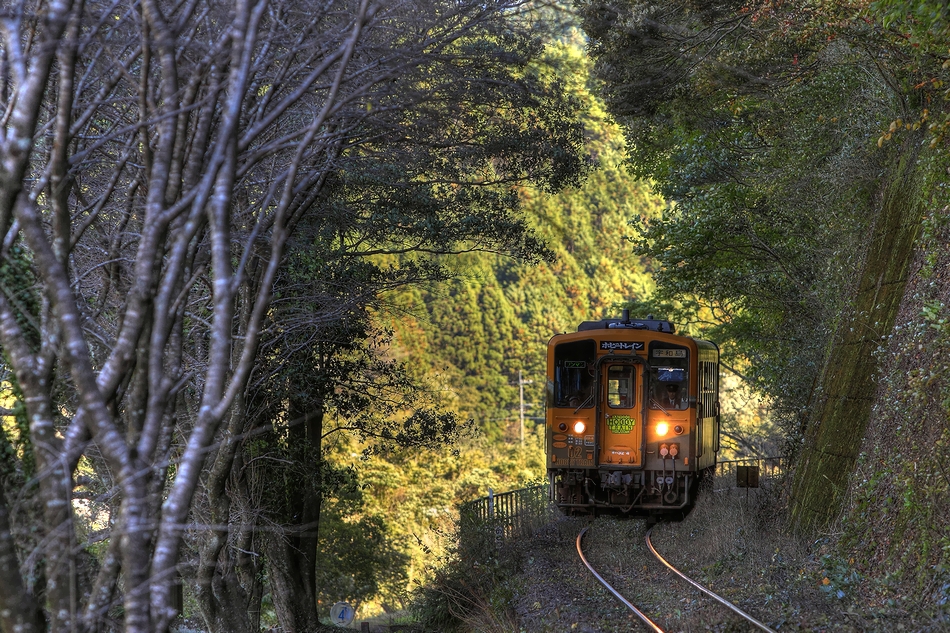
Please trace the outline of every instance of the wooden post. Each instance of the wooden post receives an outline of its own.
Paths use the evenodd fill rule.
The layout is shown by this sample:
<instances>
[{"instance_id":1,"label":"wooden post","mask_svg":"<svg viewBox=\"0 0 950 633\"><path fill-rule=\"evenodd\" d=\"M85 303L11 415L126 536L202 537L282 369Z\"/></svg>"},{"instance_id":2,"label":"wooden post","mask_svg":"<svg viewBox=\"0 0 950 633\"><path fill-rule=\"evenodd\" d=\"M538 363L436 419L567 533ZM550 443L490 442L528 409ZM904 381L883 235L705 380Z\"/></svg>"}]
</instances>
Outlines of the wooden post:
<instances>
[{"instance_id":1,"label":"wooden post","mask_svg":"<svg viewBox=\"0 0 950 633\"><path fill-rule=\"evenodd\" d=\"M176 610L180 618L183 614L184 601L183 598L183 580L180 573L176 572L171 594L171 606Z\"/></svg>"}]
</instances>

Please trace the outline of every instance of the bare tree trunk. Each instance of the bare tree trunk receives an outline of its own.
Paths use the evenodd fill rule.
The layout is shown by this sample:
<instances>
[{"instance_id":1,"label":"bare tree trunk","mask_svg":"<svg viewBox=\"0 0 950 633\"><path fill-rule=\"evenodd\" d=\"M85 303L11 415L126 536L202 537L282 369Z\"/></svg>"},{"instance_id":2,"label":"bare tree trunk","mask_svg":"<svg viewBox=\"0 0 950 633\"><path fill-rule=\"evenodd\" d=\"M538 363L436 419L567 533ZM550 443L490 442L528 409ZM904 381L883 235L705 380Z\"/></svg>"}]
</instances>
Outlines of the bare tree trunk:
<instances>
[{"instance_id":1,"label":"bare tree trunk","mask_svg":"<svg viewBox=\"0 0 950 633\"><path fill-rule=\"evenodd\" d=\"M318 541L320 512L322 501L322 440L324 415L322 399L309 397L303 401L291 395L288 410L290 436L296 442L307 447L306 456L313 469L307 485L297 488L296 494L290 497L286 516L290 521L282 538L276 539L269 546L268 553L269 569L285 594L273 602L282 626L294 631L307 631L309 624L317 622L318 614L316 603L316 560ZM291 393L306 392L307 386L292 379Z\"/></svg>"},{"instance_id":2,"label":"bare tree trunk","mask_svg":"<svg viewBox=\"0 0 950 633\"><path fill-rule=\"evenodd\" d=\"M316 608L315 593L306 585L307 569L303 569L301 561L305 554L291 542L298 539L284 538L271 538L265 544L264 549L268 563L268 581L279 623L286 633L307 633L316 629L319 623Z\"/></svg>"},{"instance_id":3,"label":"bare tree trunk","mask_svg":"<svg viewBox=\"0 0 950 633\"><path fill-rule=\"evenodd\" d=\"M210 512L209 521L211 527L209 534L200 547L197 577L197 598L201 612L206 624L213 633L242 632L251 630L251 624L246 607L249 601L249 597L243 587L238 573L234 548L228 545L229 528L232 524L232 495L227 489L228 482L232 477L232 470L236 463L235 456L241 443L239 437L244 429L244 408L243 398L238 398L231 416L225 438L215 452L215 458L204 485Z\"/></svg>"}]
</instances>

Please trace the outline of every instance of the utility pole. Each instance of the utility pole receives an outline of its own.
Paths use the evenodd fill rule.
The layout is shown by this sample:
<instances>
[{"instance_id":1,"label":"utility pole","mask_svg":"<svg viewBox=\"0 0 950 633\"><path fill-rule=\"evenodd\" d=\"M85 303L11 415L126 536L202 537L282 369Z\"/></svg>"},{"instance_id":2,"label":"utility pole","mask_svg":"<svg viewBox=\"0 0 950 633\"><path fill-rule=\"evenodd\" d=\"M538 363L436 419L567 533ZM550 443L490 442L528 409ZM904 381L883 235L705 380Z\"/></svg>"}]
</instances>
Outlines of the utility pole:
<instances>
[{"instance_id":1,"label":"utility pole","mask_svg":"<svg viewBox=\"0 0 950 633\"><path fill-rule=\"evenodd\" d=\"M525 422L524 385L533 383L533 380L524 380L522 376L522 371L519 369L519 381L520 403L519 407L520 417L520 444L522 448L524 444Z\"/></svg>"}]
</instances>

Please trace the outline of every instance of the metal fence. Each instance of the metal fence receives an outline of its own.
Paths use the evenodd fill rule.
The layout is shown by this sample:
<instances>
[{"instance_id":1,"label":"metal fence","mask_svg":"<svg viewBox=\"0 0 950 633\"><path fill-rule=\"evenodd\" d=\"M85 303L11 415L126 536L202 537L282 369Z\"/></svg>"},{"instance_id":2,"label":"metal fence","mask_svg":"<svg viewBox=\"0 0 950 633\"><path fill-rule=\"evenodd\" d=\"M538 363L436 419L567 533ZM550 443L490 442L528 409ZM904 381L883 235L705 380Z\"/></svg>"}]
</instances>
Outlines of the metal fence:
<instances>
[{"instance_id":1,"label":"metal fence","mask_svg":"<svg viewBox=\"0 0 950 633\"><path fill-rule=\"evenodd\" d=\"M734 490L746 487L739 482L742 478L738 476L740 467L758 466L758 478L757 487L769 487L775 482L780 481L787 471L787 460L783 457L765 457L763 458L743 458L732 460L725 460L717 462L714 486L715 491Z\"/></svg>"},{"instance_id":2,"label":"metal fence","mask_svg":"<svg viewBox=\"0 0 950 633\"><path fill-rule=\"evenodd\" d=\"M541 526L548 522L557 511L549 500L547 483L498 494L490 490L488 496L463 504L460 509L460 523L463 534L473 530L482 533L490 533L498 540L528 536Z\"/></svg>"},{"instance_id":3,"label":"metal fence","mask_svg":"<svg viewBox=\"0 0 950 633\"><path fill-rule=\"evenodd\" d=\"M488 538L496 542L510 538L522 538L530 535L557 515L557 509L549 499L548 484L539 484L525 488L497 494L490 490L488 496L463 504L460 508L460 530L463 541L473 543ZM738 490L742 489L737 483L737 472L741 467L758 466L756 487L770 488L777 482L782 481L788 465L784 457L766 457L762 458L746 458L718 461L713 488L717 492ZM744 488L747 495L750 488Z\"/></svg>"}]
</instances>

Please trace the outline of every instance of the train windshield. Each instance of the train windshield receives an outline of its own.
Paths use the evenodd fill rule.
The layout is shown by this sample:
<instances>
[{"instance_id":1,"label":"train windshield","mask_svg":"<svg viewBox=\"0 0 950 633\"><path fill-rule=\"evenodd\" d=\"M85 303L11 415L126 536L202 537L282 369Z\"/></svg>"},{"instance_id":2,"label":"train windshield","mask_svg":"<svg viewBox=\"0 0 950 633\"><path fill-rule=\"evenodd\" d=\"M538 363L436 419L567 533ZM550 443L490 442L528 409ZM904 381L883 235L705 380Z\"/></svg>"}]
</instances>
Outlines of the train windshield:
<instances>
[{"instance_id":1,"label":"train windshield","mask_svg":"<svg viewBox=\"0 0 950 633\"><path fill-rule=\"evenodd\" d=\"M651 401L650 405L652 409L682 410L688 408L689 398L688 349L670 344L657 343L651 344L650 350L651 372L651 383L650 387Z\"/></svg>"},{"instance_id":2,"label":"train windshield","mask_svg":"<svg viewBox=\"0 0 950 633\"><path fill-rule=\"evenodd\" d=\"M593 392L596 355L596 348L595 343L592 339L556 345L554 355L554 406L561 407L578 407L589 408L594 406Z\"/></svg>"}]
</instances>

